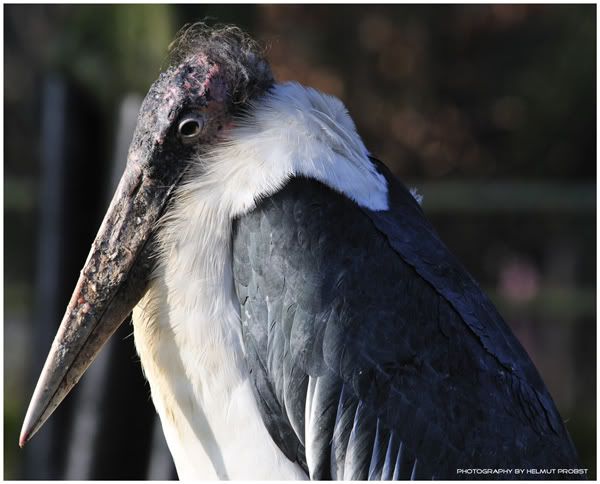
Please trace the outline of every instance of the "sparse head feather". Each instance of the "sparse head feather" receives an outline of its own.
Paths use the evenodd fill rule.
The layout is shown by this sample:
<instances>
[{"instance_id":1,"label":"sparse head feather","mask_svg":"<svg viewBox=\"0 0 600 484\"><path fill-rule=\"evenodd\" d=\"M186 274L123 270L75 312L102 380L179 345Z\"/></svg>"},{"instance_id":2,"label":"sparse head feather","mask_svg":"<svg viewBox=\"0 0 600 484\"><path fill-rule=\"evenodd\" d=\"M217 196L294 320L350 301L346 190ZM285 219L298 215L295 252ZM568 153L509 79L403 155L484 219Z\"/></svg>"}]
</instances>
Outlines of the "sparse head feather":
<instances>
[{"instance_id":1,"label":"sparse head feather","mask_svg":"<svg viewBox=\"0 0 600 484\"><path fill-rule=\"evenodd\" d=\"M243 103L265 92L274 82L270 66L264 56L263 48L247 34L237 27L224 25L209 26L201 21L182 28L170 46L170 66L193 62L199 56L205 56L209 62L217 64L230 81L232 88L231 99L234 104Z\"/></svg>"},{"instance_id":2,"label":"sparse head feather","mask_svg":"<svg viewBox=\"0 0 600 484\"><path fill-rule=\"evenodd\" d=\"M170 147L164 151L181 160L183 148L177 135L177 127L181 117L191 113L202 118L202 130L196 143L190 144L184 149L203 149L216 141L221 134L221 130L229 125L233 118L249 106L249 102L263 95L273 86L274 82L270 68L257 44L237 27L209 27L201 22L184 28L170 47L171 54L170 64L152 85L141 107L130 157L141 159L153 150L171 143Z\"/></svg>"}]
</instances>

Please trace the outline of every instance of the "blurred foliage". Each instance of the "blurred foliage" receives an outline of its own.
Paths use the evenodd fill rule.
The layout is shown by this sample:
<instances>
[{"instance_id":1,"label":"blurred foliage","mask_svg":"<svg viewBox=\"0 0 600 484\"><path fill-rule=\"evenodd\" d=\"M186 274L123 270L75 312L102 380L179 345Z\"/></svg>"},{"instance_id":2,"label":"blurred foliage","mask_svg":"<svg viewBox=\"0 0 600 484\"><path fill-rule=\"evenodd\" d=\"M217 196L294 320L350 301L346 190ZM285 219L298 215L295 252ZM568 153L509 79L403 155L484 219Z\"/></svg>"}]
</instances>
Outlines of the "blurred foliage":
<instances>
[{"instance_id":1,"label":"blurred foliage","mask_svg":"<svg viewBox=\"0 0 600 484\"><path fill-rule=\"evenodd\" d=\"M266 6L260 31L263 38L277 38L268 54L280 78L296 79L342 97L346 101L370 147L399 173L414 176L506 176L518 170L519 177L586 176L593 174L595 165L590 157L594 152L595 100L590 98L595 85L595 54L595 7L505 5L466 6L430 6L375 7L349 6L342 11L326 7ZM335 44L335 49L322 48Z\"/></svg>"},{"instance_id":2,"label":"blurred foliage","mask_svg":"<svg viewBox=\"0 0 600 484\"><path fill-rule=\"evenodd\" d=\"M277 79L298 81L343 98L368 147L400 177L413 179L426 195L424 206L446 243L491 293L542 373L565 418L591 477L595 476L596 440L595 305L596 275L595 200L596 148L596 5L193 5L5 5L5 158L5 259L5 320L13 316L29 318L35 269L36 211L39 164L39 88L48 72L58 72L80 84L104 111L108 125L115 122L117 104L126 91L145 93L167 59L169 43L183 24L204 19L240 25L264 44ZM5 396L5 436L17 431L26 392L13 382L14 394ZM6 476L14 478L15 447L5 440ZM489 180L504 182L504 189L485 195ZM478 210L468 210L468 203L479 203ZM10 377L11 369L5 370L5 383ZM522 207L535 197L527 211Z\"/></svg>"},{"instance_id":3,"label":"blurred foliage","mask_svg":"<svg viewBox=\"0 0 600 484\"><path fill-rule=\"evenodd\" d=\"M151 5L123 5L118 8L107 8L101 5L93 5L83 8L69 9L73 16L69 20L76 28L65 31L58 39L52 50L52 64L88 86L104 102L123 92L130 91L144 92L148 87L149 80L156 78L159 72L160 60L165 57L165 49L173 38L173 26L171 8L167 5L153 4Z\"/></svg>"},{"instance_id":4,"label":"blurred foliage","mask_svg":"<svg viewBox=\"0 0 600 484\"><path fill-rule=\"evenodd\" d=\"M117 8L98 5L75 7L67 5L23 6L9 10L9 17L14 23L28 26L27 32L33 30L36 35L26 37L15 28L15 33L25 54L30 56L37 64L37 69L59 71L86 85L98 98L102 105L126 90L146 91L149 81L157 76L161 59L165 57L166 49L172 39L173 31L171 8L166 5L149 5L122 5Z\"/></svg>"}]
</instances>

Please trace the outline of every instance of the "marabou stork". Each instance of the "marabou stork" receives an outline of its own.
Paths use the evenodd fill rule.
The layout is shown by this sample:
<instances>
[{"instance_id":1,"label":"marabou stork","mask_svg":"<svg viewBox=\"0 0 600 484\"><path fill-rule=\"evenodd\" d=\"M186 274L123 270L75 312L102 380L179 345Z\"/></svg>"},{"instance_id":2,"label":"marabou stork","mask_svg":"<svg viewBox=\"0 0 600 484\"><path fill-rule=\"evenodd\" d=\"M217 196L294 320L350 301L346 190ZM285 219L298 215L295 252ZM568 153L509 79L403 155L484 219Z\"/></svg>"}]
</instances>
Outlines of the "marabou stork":
<instances>
[{"instance_id":1,"label":"marabou stork","mask_svg":"<svg viewBox=\"0 0 600 484\"><path fill-rule=\"evenodd\" d=\"M555 405L529 357L481 289L440 240L411 193L366 149L341 100L296 83L275 83L269 65L253 42L235 28L210 29L195 25L180 36L173 63L152 86L141 107L124 174L87 259L33 395L22 429L20 446L31 438L80 378L108 338L132 311L136 347L180 478L385 479L469 477L460 469L571 469L578 466L576 452Z\"/></svg>"}]
</instances>

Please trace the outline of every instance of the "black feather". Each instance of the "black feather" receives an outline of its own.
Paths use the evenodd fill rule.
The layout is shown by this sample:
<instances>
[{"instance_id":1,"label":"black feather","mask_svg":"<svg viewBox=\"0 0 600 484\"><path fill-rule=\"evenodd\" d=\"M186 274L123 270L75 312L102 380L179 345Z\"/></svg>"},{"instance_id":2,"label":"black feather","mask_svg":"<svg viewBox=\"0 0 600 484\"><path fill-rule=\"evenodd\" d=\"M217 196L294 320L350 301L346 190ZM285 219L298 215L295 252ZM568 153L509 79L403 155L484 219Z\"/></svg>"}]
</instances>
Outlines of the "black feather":
<instances>
[{"instance_id":1,"label":"black feather","mask_svg":"<svg viewBox=\"0 0 600 484\"><path fill-rule=\"evenodd\" d=\"M240 300L245 342L257 400L271 436L289 458L310 471L311 478L456 478L459 467L577 467L576 453L550 397L529 358L479 287L446 249L407 190L380 167L389 184L390 210L372 213L316 181L297 178L290 181L281 191L258 204L256 209L235 222L233 252L236 287Z\"/></svg>"}]
</instances>

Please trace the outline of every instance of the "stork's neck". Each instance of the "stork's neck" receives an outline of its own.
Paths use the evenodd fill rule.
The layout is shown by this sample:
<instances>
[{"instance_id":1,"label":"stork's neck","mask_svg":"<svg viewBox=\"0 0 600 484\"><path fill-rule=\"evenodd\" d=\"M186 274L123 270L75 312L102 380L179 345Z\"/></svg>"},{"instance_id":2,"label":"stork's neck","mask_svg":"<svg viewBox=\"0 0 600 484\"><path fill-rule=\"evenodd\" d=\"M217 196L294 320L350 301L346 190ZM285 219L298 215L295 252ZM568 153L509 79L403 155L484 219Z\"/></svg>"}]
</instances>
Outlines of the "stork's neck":
<instances>
[{"instance_id":1,"label":"stork's neck","mask_svg":"<svg viewBox=\"0 0 600 484\"><path fill-rule=\"evenodd\" d=\"M287 460L271 439L263 423L251 389L242 346L238 302L234 292L231 262L231 220L225 216L217 194L194 193L181 190L171 212L164 222L160 233L161 249L158 266L148 292L134 312L134 329L136 344L146 376L150 384L154 403L161 418L164 431L180 477L184 479L246 479L301 478L305 476L298 466Z\"/></svg>"}]
</instances>

